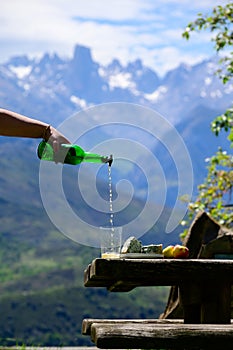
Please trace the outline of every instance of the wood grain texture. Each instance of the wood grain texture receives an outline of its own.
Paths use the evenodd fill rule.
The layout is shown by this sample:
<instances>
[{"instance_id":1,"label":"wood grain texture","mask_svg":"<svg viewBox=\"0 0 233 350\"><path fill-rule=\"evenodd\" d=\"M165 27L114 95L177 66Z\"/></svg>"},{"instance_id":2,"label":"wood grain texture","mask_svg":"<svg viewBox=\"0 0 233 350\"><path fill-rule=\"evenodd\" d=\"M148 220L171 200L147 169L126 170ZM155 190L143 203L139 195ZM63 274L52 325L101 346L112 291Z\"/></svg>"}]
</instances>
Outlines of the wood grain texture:
<instances>
[{"instance_id":1,"label":"wood grain texture","mask_svg":"<svg viewBox=\"0 0 233 350\"><path fill-rule=\"evenodd\" d=\"M117 327L119 324L122 325L126 325L128 324L132 326L132 327L136 324L144 324L142 325L149 324L153 325L156 324L171 324L169 323L176 324L183 324L183 320L179 319L128 319L94 319L90 318L88 319L84 319L82 323L82 334L85 335L91 335L91 328L93 323L98 324L96 323L103 324L110 324Z\"/></svg>"},{"instance_id":2,"label":"wood grain texture","mask_svg":"<svg viewBox=\"0 0 233 350\"><path fill-rule=\"evenodd\" d=\"M232 349L233 339L233 325L205 325L203 328L203 325L157 324L139 324L114 324L93 323L91 329L91 336L92 340L98 348L113 349L125 349L129 348L134 349L199 349Z\"/></svg>"},{"instance_id":3,"label":"wood grain texture","mask_svg":"<svg viewBox=\"0 0 233 350\"><path fill-rule=\"evenodd\" d=\"M113 260L103 259L95 259L84 272L84 285L88 287L108 287L112 285L117 285L119 291L120 290L119 286L129 286L129 288L140 286L165 286L177 285L189 281L201 283L212 281L219 283L223 281L228 281L228 283L233 284L233 260L218 260L196 259L188 259L184 260L180 259L117 259Z\"/></svg>"}]
</instances>

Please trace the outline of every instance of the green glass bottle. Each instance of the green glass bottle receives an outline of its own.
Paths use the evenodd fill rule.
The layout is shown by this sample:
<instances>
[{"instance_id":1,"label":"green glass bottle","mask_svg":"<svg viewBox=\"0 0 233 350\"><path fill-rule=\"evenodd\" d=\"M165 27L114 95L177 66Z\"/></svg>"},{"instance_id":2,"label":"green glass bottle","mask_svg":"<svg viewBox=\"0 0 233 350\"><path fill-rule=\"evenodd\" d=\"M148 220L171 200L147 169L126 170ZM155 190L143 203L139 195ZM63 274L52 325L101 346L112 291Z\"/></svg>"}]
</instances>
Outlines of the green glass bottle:
<instances>
[{"instance_id":1,"label":"green glass bottle","mask_svg":"<svg viewBox=\"0 0 233 350\"><path fill-rule=\"evenodd\" d=\"M38 157L43 160L51 161L69 164L76 165L82 162L101 163L108 163L110 167L113 161L112 155L108 157L106 156L102 156L98 154L85 152L80 146L73 144L64 144L60 145L60 148L58 152L54 152L53 148L50 144L45 141L41 141L39 145L37 151Z\"/></svg>"}]
</instances>

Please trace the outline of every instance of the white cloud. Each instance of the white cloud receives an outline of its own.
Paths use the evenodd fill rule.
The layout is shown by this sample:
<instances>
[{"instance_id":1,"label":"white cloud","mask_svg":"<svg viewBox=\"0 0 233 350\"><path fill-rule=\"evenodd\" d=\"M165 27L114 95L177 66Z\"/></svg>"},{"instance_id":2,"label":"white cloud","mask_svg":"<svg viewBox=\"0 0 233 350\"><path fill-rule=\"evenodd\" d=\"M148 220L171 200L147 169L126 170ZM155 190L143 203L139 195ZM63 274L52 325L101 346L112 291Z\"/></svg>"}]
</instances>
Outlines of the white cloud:
<instances>
[{"instance_id":1,"label":"white cloud","mask_svg":"<svg viewBox=\"0 0 233 350\"><path fill-rule=\"evenodd\" d=\"M163 73L186 59L190 62L195 62L202 57L208 55L211 44L207 45L210 39L208 34L204 33L199 36L194 34L190 46L181 36L182 31L187 23L196 17L196 13L203 11L208 11L220 1L214 0L193 1L191 4L189 0L134 0L48 0L9 0L1 3L0 22L0 42L1 48L0 61L10 56L18 54L37 54L43 52L54 51L61 55L71 55L76 44L81 44L91 48L94 58L104 64L110 62L113 58L117 58L123 63L139 58L151 67Z\"/></svg>"},{"instance_id":2,"label":"white cloud","mask_svg":"<svg viewBox=\"0 0 233 350\"><path fill-rule=\"evenodd\" d=\"M182 5L191 7L195 9L195 8L199 9L201 8L208 9L213 7L217 5L222 5L225 3L230 2L227 0L197 0L192 2L194 3L190 3L190 0L163 0L163 4L177 5L181 4Z\"/></svg>"}]
</instances>

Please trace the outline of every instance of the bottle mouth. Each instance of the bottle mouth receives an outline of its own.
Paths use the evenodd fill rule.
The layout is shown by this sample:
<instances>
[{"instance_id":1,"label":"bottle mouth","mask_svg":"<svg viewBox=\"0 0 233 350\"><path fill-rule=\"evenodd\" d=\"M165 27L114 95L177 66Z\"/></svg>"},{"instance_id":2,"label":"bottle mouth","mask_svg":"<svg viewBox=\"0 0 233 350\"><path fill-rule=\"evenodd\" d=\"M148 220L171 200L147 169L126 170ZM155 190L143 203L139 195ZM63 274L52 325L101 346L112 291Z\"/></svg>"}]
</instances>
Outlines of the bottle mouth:
<instances>
[{"instance_id":1,"label":"bottle mouth","mask_svg":"<svg viewBox=\"0 0 233 350\"><path fill-rule=\"evenodd\" d=\"M110 167L111 167L111 166L113 162L113 157L111 154L108 160L108 163Z\"/></svg>"},{"instance_id":2,"label":"bottle mouth","mask_svg":"<svg viewBox=\"0 0 233 350\"><path fill-rule=\"evenodd\" d=\"M110 167L111 167L111 166L113 162L113 156L111 155L108 157L102 157L102 162L104 163L108 163Z\"/></svg>"}]
</instances>

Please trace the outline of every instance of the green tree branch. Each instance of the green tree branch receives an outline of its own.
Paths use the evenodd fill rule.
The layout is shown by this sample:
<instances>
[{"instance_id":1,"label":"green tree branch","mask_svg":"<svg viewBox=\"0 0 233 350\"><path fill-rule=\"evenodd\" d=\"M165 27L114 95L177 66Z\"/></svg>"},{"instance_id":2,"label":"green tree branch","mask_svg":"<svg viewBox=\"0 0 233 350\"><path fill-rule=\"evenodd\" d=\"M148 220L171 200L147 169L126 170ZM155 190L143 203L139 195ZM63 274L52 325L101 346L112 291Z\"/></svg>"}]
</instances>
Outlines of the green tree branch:
<instances>
[{"instance_id":1,"label":"green tree branch","mask_svg":"<svg viewBox=\"0 0 233 350\"><path fill-rule=\"evenodd\" d=\"M214 218L227 227L233 228L233 214L231 197L233 184L233 156L220 149L208 161L208 173L204 183L199 185L197 199L193 202L189 203L189 207L188 218L181 223L187 227L198 211L203 210L210 214ZM224 84L230 83L233 77L233 53L232 49L233 41L233 2L229 2L226 6L216 6L209 15L204 16L200 13L195 21L188 24L182 35L185 39L189 40L192 32L197 31L204 31L208 30L213 34L212 41L215 43L214 48L217 53L223 53L219 61L219 68L216 72ZM210 127L217 137L222 130L228 133L228 139L233 147L233 107L229 107L227 111L213 120ZM187 229L184 229L183 235L187 234Z\"/></svg>"}]
</instances>

